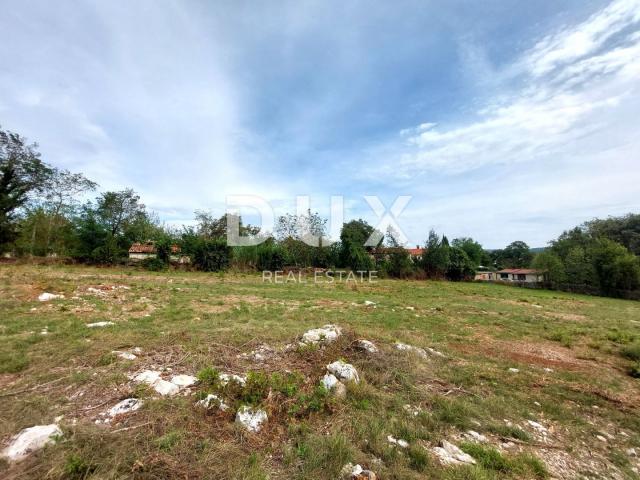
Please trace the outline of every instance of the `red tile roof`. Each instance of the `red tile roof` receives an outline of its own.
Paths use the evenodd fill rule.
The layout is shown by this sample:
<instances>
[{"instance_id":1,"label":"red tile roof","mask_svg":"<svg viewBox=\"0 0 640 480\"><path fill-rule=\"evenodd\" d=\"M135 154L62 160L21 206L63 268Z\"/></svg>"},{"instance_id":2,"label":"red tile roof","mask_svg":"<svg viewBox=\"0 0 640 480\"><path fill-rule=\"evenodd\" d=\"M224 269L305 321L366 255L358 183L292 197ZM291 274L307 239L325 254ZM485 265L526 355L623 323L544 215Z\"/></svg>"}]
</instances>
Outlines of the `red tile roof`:
<instances>
[{"instance_id":1,"label":"red tile roof","mask_svg":"<svg viewBox=\"0 0 640 480\"><path fill-rule=\"evenodd\" d=\"M407 249L408 253L412 256L419 256L423 255L425 249L423 248L409 248L411 249Z\"/></svg>"},{"instance_id":2,"label":"red tile roof","mask_svg":"<svg viewBox=\"0 0 640 480\"><path fill-rule=\"evenodd\" d=\"M129 253L143 253L156 254L156 248L154 242L139 243L133 243L129 249ZM179 246L175 244L171 246L171 253L179 253L181 250Z\"/></svg>"}]
</instances>

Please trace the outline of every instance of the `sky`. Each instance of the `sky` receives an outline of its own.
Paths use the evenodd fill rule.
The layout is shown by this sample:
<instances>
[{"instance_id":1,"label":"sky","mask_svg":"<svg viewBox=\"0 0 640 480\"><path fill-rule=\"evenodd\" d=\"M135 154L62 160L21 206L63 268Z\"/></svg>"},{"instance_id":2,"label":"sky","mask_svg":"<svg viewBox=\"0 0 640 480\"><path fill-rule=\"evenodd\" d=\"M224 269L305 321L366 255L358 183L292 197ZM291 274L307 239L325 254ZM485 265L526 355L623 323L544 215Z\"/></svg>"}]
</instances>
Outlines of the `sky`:
<instances>
[{"instance_id":1,"label":"sky","mask_svg":"<svg viewBox=\"0 0 640 480\"><path fill-rule=\"evenodd\" d=\"M430 228L451 237L471 236L488 248L500 248L517 239L541 247L565 230L592 218L640 212L640 0L435 1L247 1L163 0L67 2L0 0L0 125L38 143L43 160L58 167L82 172L100 185L100 191L134 188L147 206L169 225L191 224L196 208L222 214L229 195L256 195L270 202L277 214L295 210L296 196L309 195L311 209L327 215L332 195L344 197L345 219L362 217L376 225L378 217L363 197L376 195L387 210L400 195L412 198L396 219L410 245L423 244Z\"/></svg>"}]
</instances>

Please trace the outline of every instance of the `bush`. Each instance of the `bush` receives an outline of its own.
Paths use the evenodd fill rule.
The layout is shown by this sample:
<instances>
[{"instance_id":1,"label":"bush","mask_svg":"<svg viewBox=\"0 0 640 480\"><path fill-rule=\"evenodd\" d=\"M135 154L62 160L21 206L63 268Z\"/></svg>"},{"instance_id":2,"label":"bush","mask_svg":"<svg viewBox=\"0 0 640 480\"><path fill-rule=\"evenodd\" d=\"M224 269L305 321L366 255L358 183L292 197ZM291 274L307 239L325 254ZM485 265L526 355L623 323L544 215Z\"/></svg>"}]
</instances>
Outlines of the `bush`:
<instances>
[{"instance_id":1,"label":"bush","mask_svg":"<svg viewBox=\"0 0 640 480\"><path fill-rule=\"evenodd\" d=\"M258 246L257 251L257 269L262 271L267 270L280 270L284 267L285 253L281 247L271 242L266 242Z\"/></svg>"},{"instance_id":2,"label":"bush","mask_svg":"<svg viewBox=\"0 0 640 480\"><path fill-rule=\"evenodd\" d=\"M159 258L155 257L149 257L151 258L146 258L140 263L144 268L150 271L161 271L167 268L168 264L163 261Z\"/></svg>"},{"instance_id":3,"label":"bush","mask_svg":"<svg viewBox=\"0 0 640 480\"><path fill-rule=\"evenodd\" d=\"M200 239L193 246L193 263L196 268L200 270L210 272L223 270L227 268L230 262L232 254L232 249L226 243L225 239L214 239L210 240Z\"/></svg>"}]
</instances>

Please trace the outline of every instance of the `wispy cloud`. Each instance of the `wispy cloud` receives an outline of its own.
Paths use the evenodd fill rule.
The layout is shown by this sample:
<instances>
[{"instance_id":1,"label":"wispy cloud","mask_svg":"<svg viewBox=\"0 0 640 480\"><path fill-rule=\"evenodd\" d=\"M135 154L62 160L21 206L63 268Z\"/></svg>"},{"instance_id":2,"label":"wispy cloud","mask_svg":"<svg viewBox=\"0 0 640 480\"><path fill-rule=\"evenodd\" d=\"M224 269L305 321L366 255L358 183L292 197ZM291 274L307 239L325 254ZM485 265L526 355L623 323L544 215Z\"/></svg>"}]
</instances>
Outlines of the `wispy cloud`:
<instances>
[{"instance_id":1,"label":"wispy cloud","mask_svg":"<svg viewBox=\"0 0 640 480\"><path fill-rule=\"evenodd\" d=\"M401 133L405 140L395 161L384 168L387 173L400 177L412 177L421 172L459 173L488 166L532 161L556 156L559 160L570 156L577 141L591 135L608 135L607 129L619 127L620 105L630 100L637 101L640 90L640 35L638 31L640 19L640 0L618 0L583 23L546 37L507 67L502 93L494 98L485 99L485 104L475 113L472 121L451 126L429 123L421 125L408 134L406 130Z\"/></svg>"}]
</instances>

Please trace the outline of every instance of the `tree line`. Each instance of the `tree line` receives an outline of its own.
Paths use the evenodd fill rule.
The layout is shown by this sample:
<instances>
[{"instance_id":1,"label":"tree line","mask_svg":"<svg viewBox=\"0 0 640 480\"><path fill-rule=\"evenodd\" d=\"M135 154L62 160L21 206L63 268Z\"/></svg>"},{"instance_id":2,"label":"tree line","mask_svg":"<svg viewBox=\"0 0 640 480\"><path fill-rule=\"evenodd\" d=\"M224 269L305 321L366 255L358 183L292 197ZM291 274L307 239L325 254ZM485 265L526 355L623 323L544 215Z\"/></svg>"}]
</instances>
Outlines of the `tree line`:
<instances>
[{"instance_id":1,"label":"tree line","mask_svg":"<svg viewBox=\"0 0 640 480\"><path fill-rule=\"evenodd\" d=\"M345 268L364 271L377 270L380 276L399 278L427 278L457 281L473 279L476 271L506 268L534 268L546 271L547 286L615 296L640 288L640 215L594 220L565 232L542 252L533 252L525 242L516 241L501 250L486 250L474 239L466 237L451 240L431 230L424 244L424 253L412 256L397 240L398 234L391 229L381 233L361 218L342 225L339 241L331 243L327 237L327 220L312 211L297 215L289 214L278 217L273 236L226 214L218 217L207 211L195 211L196 226L168 229L142 202L139 195L131 189L98 193L92 200L80 201L97 190L97 184L82 174L56 168L43 162L35 144L31 144L20 135L0 129L0 252L21 256L56 256L80 262L98 264L117 264L127 260L129 247L136 242L154 241L157 257L145 260L144 267L154 270L166 268L170 263L172 245L179 245L182 254L191 258L190 267L206 271L232 269L278 270L285 268ZM231 221L239 226L241 235L257 237L264 241L257 246L233 247L226 244L227 228ZM320 247L309 246L304 240L310 235L320 239Z\"/></svg>"}]
</instances>

